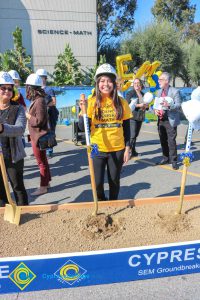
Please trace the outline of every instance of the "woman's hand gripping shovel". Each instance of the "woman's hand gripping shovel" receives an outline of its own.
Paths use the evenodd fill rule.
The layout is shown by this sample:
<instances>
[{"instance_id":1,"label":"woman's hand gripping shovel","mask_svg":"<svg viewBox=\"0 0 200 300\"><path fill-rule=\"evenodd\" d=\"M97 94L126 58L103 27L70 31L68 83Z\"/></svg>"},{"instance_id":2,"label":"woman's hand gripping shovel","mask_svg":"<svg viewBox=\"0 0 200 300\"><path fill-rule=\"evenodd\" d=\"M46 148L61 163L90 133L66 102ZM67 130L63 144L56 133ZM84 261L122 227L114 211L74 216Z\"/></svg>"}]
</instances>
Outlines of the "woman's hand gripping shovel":
<instances>
[{"instance_id":1,"label":"woman's hand gripping shovel","mask_svg":"<svg viewBox=\"0 0 200 300\"><path fill-rule=\"evenodd\" d=\"M10 193L8 181L5 164L3 156L1 144L0 147L0 167L3 179L4 185L6 192L7 197L9 204L6 204L5 209L4 216L4 220L9 222L13 224L19 225L20 219L20 217L21 207L18 207L12 199Z\"/></svg>"},{"instance_id":2,"label":"woman's hand gripping shovel","mask_svg":"<svg viewBox=\"0 0 200 300\"><path fill-rule=\"evenodd\" d=\"M181 184L180 198L179 199L178 208L176 212L176 214L181 214L182 210L185 189L186 181L188 167L190 166L190 162L191 162L193 158L193 154L190 151L192 136L192 126L190 122L189 124L188 133L187 137L187 141L186 146L185 153L182 153L180 156L183 162L184 166L183 165L183 170Z\"/></svg>"},{"instance_id":3,"label":"woman's hand gripping shovel","mask_svg":"<svg viewBox=\"0 0 200 300\"><path fill-rule=\"evenodd\" d=\"M98 202L96 190L95 176L94 171L93 161L91 156L91 152L90 135L89 126L87 114L86 101L85 96L86 95L82 94L80 96L80 106L81 108L84 121L85 133L87 149L88 157L89 169L90 173L92 190L94 203L95 205L95 209L93 214L96 216L98 211Z\"/></svg>"}]
</instances>

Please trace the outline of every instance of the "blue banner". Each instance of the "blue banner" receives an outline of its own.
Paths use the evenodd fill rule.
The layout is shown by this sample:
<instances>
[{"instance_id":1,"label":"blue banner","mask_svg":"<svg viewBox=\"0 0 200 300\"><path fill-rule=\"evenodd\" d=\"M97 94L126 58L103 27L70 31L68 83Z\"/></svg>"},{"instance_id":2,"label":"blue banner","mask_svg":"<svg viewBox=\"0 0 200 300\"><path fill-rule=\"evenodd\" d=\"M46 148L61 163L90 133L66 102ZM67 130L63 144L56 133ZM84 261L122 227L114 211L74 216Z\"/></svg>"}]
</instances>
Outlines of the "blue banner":
<instances>
[{"instance_id":1,"label":"blue banner","mask_svg":"<svg viewBox=\"0 0 200 300\"><path fill-rule=\"evenodd\" d=\"M77 253L23 257L5 258L0 258L0 293L13 293L76 287L132 281L194 273L200 273L200 241L144 247L100 251Z\"/></svg>"}]
</instances>

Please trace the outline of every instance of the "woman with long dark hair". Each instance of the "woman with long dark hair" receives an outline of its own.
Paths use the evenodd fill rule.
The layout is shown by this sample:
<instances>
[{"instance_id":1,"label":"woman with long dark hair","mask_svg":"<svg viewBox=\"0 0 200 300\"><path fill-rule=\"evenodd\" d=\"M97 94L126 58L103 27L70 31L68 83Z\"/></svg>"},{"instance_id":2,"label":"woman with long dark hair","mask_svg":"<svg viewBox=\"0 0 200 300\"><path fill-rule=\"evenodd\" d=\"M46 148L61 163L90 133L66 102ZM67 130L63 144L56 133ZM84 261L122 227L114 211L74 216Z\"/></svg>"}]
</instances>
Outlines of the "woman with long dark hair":
<instances>
[{"instance_id":1,"label":"woman with long dark hair","mask_svg":"<svg viewBox=\"0 0 200 300\"><path fill-rule=\"evenodd\" d=\"M130 107L133 106L134 108L132 109L133 113L133 116L130 121L131 139L130 138L131 155L132 157L137 156L138 156L138 152L136 150L136 140L138 136L142 126L142 124L145 119L145 112L147 108L148 110L148 104L143 103L143 97L144 95L142 91L143 87L142 81L138 78L133 79L133 89L127 93L126 98L128 102Z\"/></svg>"},{"instance_id":2,"label":"woman with long dark hair","mask_svg":"<svg viewBox=\"0 0 200 300\"><path fill-rule=\"evenodd\" d=\"M47 106L45 100L45 91L41 88L42 84L42 80L37 74L32 74L27 77L26 83L26 98L30 100L31 102L29 110L26 114L28 121L28 126L33 152L38 164L40 172L40 187L36 191L31 194L35 196L47 193L51 179L51 176L48 161L46 155L46 150L40 150L38 143L39 138L44 135L48 132L48 127Z\"/></svg>"},{"instance_id":3,"label":"woman with long dark hair","mask_svg":"<svg viewBox=\"0 0 200 300\"><path fill-rule=\"evenodd\" d=\"M107 166L107 171L109 187L109 200L116 200L118 197L120 186L120 174L123 164L128 162L130 149L129 145L130 141L130 131L129 120L132 116L131 111L126 101L118 96L116 81L117 75L115 70L110 64L102 64L97 70L95 76L96 85L95 87L96 95L88 100L88 105L87 112L89 120L91 132L91 144L98 144L99 154L94 156L93 160L97 193L98 200L106 200L107 198L104 191L104 180L105 170ZM78 124L83 131L83 119L81 117ZM84 100L80 100L80 106L85 105Z\"/></svg>"}]
</instances>

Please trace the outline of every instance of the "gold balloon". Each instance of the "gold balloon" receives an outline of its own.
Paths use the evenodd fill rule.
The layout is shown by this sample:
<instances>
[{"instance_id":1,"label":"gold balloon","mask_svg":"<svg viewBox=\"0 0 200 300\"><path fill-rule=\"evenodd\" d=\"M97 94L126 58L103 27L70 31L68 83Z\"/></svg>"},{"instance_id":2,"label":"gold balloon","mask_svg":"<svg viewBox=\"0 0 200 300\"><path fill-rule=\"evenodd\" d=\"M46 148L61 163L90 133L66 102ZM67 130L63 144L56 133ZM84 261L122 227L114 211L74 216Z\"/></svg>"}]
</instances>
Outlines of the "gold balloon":
<instances>
[{"instance_id":1,"label":"gold balloon","mask_svg":"<svg viewBox=\"0 0 200 300\"><path fill-rule=\"evenodd\" d=\"M71 110L73 112L71 113L76 113L76 107L74 105Z\"/></svg>"}]
</instances>

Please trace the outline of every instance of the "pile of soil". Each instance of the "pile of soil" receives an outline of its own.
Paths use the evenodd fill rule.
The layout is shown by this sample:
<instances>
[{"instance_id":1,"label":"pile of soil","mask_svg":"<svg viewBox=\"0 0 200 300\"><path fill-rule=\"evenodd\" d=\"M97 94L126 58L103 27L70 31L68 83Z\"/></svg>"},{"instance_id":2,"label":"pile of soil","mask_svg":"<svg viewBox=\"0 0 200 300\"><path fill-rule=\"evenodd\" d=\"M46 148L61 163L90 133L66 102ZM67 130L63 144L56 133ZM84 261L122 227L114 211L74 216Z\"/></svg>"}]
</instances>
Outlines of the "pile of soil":
<instances>
[{"instance_id":1,"label":"pile of soil","mask_svg":"<svg viewBox=\"0 0 200 300\"><path fill-rule=\"evenodd\" d=\"M102 213L96 216L90 215L80 224L83 226L82 232L85 237L92 239L96 239L101 238L105 239L111 236L116 232L120 230L120 223L123 224L123 220L118 220L114 219L109 215L107 215Z\"/></svg>"},{"instance_id":2,"label":"pile of soil","mask_svg":"<svg viewBox=\"0 0 200 300\"><path fill-rule=\"evenodd\" d=\"M155 204L133 207L101 208L97 217L92 216L93 209L87 209L67 210L50 212L22 214L20 226L17 226L4 221L1 214L0 219L1 236L0 245L0 257L63 253L109 249L161 244L185 241L200 240L200 220L199 216L200 210L200 201L185 201L183 209L184 214L180 215L175 215L178 204L175 202L160 204Z\"/></svg>"}]
</instances>

